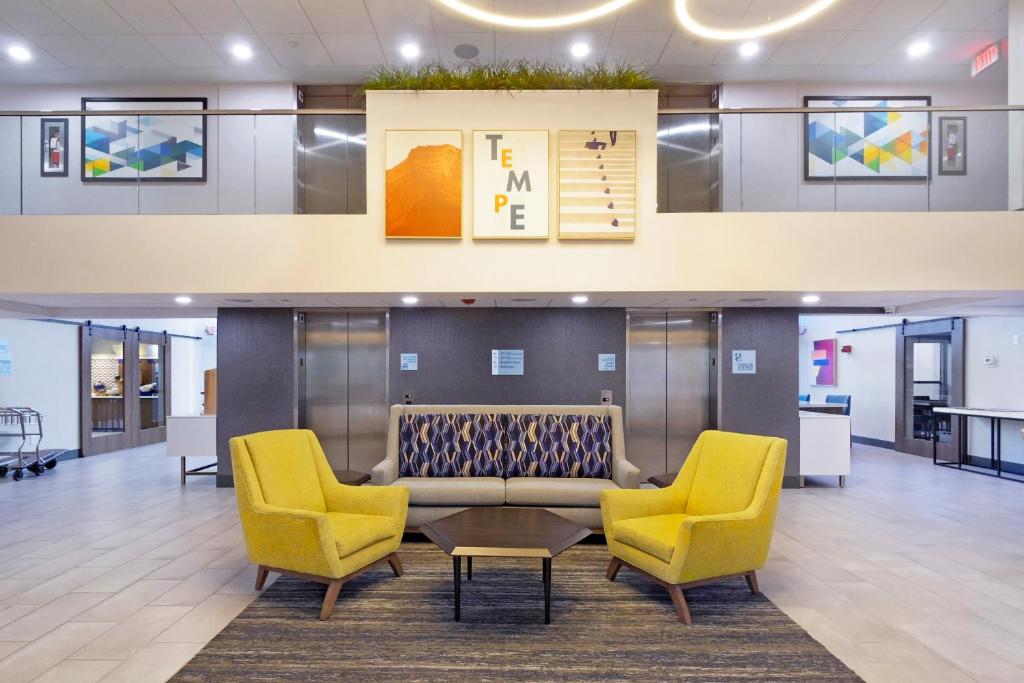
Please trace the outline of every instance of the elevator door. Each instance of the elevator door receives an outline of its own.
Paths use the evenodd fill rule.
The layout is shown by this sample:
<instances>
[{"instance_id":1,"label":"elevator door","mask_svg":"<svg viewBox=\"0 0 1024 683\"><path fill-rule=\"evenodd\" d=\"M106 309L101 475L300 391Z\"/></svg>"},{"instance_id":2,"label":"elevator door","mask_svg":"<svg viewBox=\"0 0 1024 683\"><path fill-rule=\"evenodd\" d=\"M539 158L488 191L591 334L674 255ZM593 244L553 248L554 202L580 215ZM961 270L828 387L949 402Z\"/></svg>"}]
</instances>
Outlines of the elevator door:
<instances>
[{"instance_id":1,"label":"elevator door","mask_svg":"<svg viewBox=\"0 0 1024 683\"><path fill-rule=\"evenodd\" d=\"M627 344L627 458L641 469L641 479L656 474L678 471L690 449L701 432L714 426L713 398L717 384L715 339L711 314L700 312L643 309L628 311Z\"/></svg>"},{"instance_id":2,"label":"elevator door","mask_svg":"<svg viewBox=\"0 0 1024 683\"><path fill-rule=\"evenodd\" d=\"M382 311L307 311L299 315L298 334L299 362L298 393L298 424L314 431L334 469L351 469L366 472L384 458L388 404L387 389L387 314Z\"/></svg>"}]
</instances>

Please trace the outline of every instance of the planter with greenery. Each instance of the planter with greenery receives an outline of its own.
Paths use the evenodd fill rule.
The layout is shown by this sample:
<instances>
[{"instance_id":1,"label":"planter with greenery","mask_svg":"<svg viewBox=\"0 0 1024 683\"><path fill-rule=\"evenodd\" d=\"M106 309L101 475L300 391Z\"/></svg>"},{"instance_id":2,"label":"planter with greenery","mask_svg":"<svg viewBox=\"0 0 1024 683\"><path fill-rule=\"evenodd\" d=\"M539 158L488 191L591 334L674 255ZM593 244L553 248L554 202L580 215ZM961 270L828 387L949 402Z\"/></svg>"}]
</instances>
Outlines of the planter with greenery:
<instances>
[{"instance_id":1,"label":"planter with greenery","mask_svg":"<svg viewBox=\"0 0 1024 683\"><path fill-rule=\"evenodd\" d=\"M362 85L361 91L380 90L422 91L457 90L506 91L569 90L657 90L660 84L642 68L628 65L608 65L601 63L576 67L548 63L516 60L484 64L469 63L463 64L431 63L413 67L381 66Z\"/></svg>"}]
</instances>

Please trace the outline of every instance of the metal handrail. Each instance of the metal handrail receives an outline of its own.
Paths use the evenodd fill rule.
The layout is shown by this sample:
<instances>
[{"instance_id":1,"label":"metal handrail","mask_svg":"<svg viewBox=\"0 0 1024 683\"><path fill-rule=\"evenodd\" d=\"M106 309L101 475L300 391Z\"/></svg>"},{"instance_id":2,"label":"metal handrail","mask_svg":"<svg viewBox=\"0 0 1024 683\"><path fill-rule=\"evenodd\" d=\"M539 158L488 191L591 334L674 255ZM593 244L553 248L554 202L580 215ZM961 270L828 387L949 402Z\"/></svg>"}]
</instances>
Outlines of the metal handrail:
<instances>
[{"instance_id":1,"label":"metal handrail","mask_svg":"<svg viewBox=\"0 0 1024 683\"><path fill-rule=\"evenodd\" d=\"M312 116L335 115L365 115L366 111L362 109L251 109L163 110L156 109L140 110L119 109L115 110L22 110L0 111L0 117L69 117L94 116L112 113L134 116L144 115L159 116L192 116L196 115L219 116ZM658 114L700 114L704 115L783 114L874 112L933 112L937 113L960 112L1003 112L1024 111L1024 105L973 105L957 106L953 105L902 107L762 107L740 108L663 108L658 110Z\"/></svg>"}]
</instances>

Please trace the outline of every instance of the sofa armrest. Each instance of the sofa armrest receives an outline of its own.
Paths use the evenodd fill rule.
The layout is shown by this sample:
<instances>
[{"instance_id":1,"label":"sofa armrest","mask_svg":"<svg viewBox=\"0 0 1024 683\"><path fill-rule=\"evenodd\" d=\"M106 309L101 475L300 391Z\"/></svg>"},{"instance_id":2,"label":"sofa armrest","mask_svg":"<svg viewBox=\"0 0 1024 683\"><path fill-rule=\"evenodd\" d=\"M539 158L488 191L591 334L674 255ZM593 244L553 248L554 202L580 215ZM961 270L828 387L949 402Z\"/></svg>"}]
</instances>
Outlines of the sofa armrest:
<instances>
[{"instance_id":1,"label":"sofa armrest","mask_svg":"<svg viewBox=\"0 0 1024 683\"><path fill-rule=\"evenodd\" d=\"M684 502L679 492L673 486L662 489L607 489L600 492L600 500L603 524L606 537L613 538L611 527L617 521L628 519L681 512Z\"/></svg>"},{"instance_id":2,"label":"sofa armrest","mask_svg":"<svg viewBox=\"0 0 1024 683\"><path fill-rule=\"evenodd\" d=\"M371 484L374 486L385 486L390 484L398 479L399 465L397 457L389 457L384 460L374 465L370 472L371 478Z\"/></svg>"},{"instance_id":3,"label":"sofa armrest","mask_svg":"<svg viewBox=\"0 0 1024 683\"><path fill-rule=\"evenodd\" d=\"M624 458L613 458L612 465L612 479L621 489L637 489L639 485L639 477L640 469Z\"/></svg>"},{"instance_id":4,"label":"sofa armrest","mask_svg":"<svg viewBox=\"0 0 1024 683\"><path fill-rule=\"evenodd\" d=\"M244 530L250 557L257 564L320 576L340 577L340 562L335 544L335 540L325 513L287 509L262 503L243 513Z\"/></svg>"},{"instance_id":5,"label":"sofa armrest","mask_svg":"<svg viewBox=\"0 0 1024 683\"><path fill-rule=\"evenodd\" d=\"M328 511L383 516L401 519L403 528L408 506L409 490L404 486L372 486L362 487L337 484L324 489L325 500Z\"/></svg>"}]
</instances>

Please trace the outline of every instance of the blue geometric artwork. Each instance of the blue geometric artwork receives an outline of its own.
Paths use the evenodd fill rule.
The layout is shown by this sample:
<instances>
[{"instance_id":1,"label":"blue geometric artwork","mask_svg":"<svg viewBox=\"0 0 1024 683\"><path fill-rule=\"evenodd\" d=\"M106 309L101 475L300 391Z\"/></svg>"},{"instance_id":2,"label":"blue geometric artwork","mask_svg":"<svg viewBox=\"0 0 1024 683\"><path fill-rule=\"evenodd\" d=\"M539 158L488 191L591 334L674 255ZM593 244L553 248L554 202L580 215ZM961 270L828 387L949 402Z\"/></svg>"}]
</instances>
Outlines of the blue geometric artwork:
<instances>
[{"instance_id":1,"label":"blue geometric artwork","mask_svg":"<svg viewBox=\"0 0 1024 683\"><path fill-rule=\"evenodd\" d=\"M176 181L201 182L206 180L206 128L204 115L183 113L192 110L206 110L206 98L82 98L82 109L103 113L82 117L82 181ZM125 110L183 110L181 115L120 114Z\"/></svg>"},{"instance_id":2,"label":"blue geometric artwork","mask_svg":"<svg viewBox=\"0 0 1024 683\"><path fill-rule=\"evenodd\" d=\"M927 179L929 175L929 142L930 122L929 113L917 111L900 112L857 111L859 112L812 113L806 114L805 151L805 180L904 180ZM805 107L841 108L846 107L864 108L873 107L900 108L931 106L929 97L903 98L843 98L805 97Z\"/></svg>"}]
</instances>

